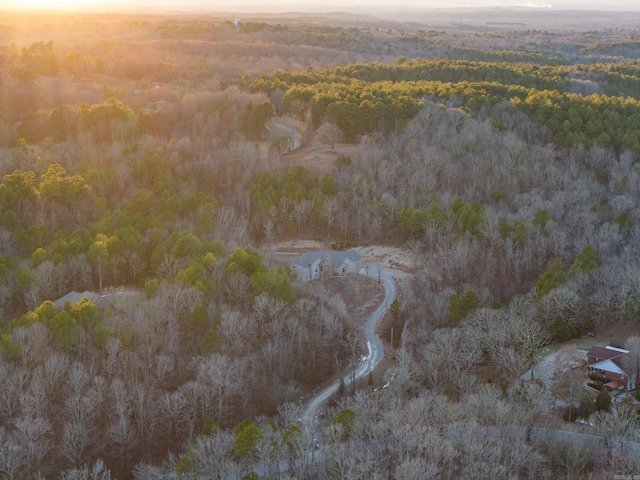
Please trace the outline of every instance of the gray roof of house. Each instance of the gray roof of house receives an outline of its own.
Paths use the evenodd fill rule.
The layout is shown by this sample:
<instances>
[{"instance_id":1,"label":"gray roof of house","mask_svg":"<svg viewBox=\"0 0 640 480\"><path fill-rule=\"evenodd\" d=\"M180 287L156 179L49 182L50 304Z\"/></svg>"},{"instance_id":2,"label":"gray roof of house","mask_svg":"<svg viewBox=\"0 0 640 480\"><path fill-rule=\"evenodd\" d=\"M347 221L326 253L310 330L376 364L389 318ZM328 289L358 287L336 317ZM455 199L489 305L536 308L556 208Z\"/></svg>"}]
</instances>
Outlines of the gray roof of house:
<instances>
[{"instance_id":1,"label":"gray roof of house","mask_svg":"<svg viewBox=\"0 0 640 480\"><path fill-rule=\"evenodd\" d=\"M335 265L341 265L347 259L355 263L360 261L360 255L353 250L348 250L346 251L339 251L335 252L333 257Z\"/></svg>"},{"instance_id":2,"label":"gray roof of house","mask_svg":"<svg viewBox=\"0 0 640 480\"><path fill-rule=\"evenodd\" d=\"M590 349L587 353L587 357L595 357L601 360L606 360L618 358L630 352L627 350L617 348L600 344L597 344Z\"/></svg>"},{"instance_id":3,"label":"gray roof of house","mask_svg":"<svg viewBox=\"0 0 640 480\"><path fill-rule=\"evenodd\" d=\"M335 267L339 266L343 264L345 260L349 259L351 261L355 263L360 261L360 255L353 250L341 251L332 251L323 250L319 251L310 251L299 257L294 258L291 263L306 267L315 263L319 259L321 260L330 259Z\"/></svg>"},{"instance_id":4,"label":"gray roof of house","mask_svg":"<svg viewBox=\"0 0 640 480\"><path fill-rule=\"evenodd\" d=\"M99 297L99 296L93 292L87 291L80 293L73 291L58 299L53 302L57 307L62 308L67 301L73 304L77 303L84 298L86 298L96 303Z\"/></svg>"},{"instance_id":5,"label":"gray roof of house","mask_svg":"<svg viewBox=\"0 0 640 480\"><path fill-rule=\"evenodd\" d=\"M614 360L605 360L591 365L591 368L598 369L617 374L622 375L628 375L618 363Z\"/></svg>"}]
</instances>

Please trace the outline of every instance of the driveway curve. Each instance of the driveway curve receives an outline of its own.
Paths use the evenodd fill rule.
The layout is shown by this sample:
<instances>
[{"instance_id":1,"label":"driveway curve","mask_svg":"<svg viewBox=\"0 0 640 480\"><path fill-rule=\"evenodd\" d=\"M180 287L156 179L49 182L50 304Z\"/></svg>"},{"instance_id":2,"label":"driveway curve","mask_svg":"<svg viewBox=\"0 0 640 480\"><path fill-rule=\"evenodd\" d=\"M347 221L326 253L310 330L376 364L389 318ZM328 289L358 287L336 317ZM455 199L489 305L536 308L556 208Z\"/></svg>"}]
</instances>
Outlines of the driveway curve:
<instances>
[{"instance_id":1,"label":"driveway curve","mask_svg":"<svg viewBox=\"0 0 640 480\"><path fill-rule=\"evenodd\" d=\"M359 273L379 282L384 287L385 293L384 299L370 316L364 328L364 334L368 350L368 354L358 365L355 371L355 381L363 378L377 366L384 357L384 351L382 343L375 332L378 323L397 296L397 292L392 273L375 265L371 265L361 269ZM311 435L315 429L316 417L322 406L328 399L338 391L341 379L346 386L351 384L352 373L350 369L341 376L309 400L301 419L306 432Z\"/></svg>"}]
</instances>

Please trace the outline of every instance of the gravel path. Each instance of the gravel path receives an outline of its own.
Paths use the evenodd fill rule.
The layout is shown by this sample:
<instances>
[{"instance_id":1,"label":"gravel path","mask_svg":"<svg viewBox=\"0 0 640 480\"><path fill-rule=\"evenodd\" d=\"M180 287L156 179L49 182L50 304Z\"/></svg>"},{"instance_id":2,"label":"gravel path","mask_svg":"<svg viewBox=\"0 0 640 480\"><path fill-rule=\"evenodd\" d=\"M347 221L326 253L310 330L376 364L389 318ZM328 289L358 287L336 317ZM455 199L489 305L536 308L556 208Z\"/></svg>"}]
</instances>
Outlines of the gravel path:
<instances>
[{"instance_id":1,"label":"gravel path","mask_svg":"<svg viewBox=\"0 0 640 480\"><path fill-rule=\"evenodd\" d=\"M551 391L553 384L554 363L557 353L558 352L552 352L546 356L533 367L533 376L534 380L541 380L544 384L548 391ZM524 381L531 381L531 369L529 369L519 377L519 380Z\"/></svg>"}]
</instances>

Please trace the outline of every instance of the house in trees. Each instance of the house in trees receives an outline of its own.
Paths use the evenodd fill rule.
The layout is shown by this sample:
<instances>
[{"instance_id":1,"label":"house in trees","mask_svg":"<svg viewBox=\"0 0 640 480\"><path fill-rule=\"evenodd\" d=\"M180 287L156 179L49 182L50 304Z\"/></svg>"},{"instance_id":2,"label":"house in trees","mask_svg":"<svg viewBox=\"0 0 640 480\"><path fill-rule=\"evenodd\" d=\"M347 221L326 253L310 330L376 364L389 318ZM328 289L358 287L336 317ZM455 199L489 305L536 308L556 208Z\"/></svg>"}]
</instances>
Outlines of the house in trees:
<instances>
[{"instance_id":1,"label":"house in trees","mask_svg":"<svg viewBox=\"0 0 640 480\"><path fill-rule=\"evenodd\" d=\"M65 302L70 302L71 304L75 304L84 298L86 298L97 304L100 296L93 292L87 291L80 293L73 291L69 293L58 299L53 302L56 307L60 308L64 308Z\"/></svg>"},{"instance_id":2,"label":"house in trees","mask_svg":"<svg viewBox=\"0 0 640 480\"><path fill-rule=\"evenodd\" d=\"M323 277L328 273L343 275L350 273L357 273L361 266L361 259L359 254L353 250L343 251L312 251L294 259L290 264L291 272L297 275L300 280L307 281L318 279Z\"/></svg>"},{"instance_id":3,"label":"house in trees","mask_svg":"<svg viewBox=\"0 0 640 480\"><path fill-rule=\"evenodd\" d=\"M602 386L611 390L632 390L636 388L636 379L634 374L629 374L626 370L623 359L630 352L627 350L605 345L599 344L591 348L587 353L589 373L603 375L608 381Z\"/></svg>"}]
</instances>

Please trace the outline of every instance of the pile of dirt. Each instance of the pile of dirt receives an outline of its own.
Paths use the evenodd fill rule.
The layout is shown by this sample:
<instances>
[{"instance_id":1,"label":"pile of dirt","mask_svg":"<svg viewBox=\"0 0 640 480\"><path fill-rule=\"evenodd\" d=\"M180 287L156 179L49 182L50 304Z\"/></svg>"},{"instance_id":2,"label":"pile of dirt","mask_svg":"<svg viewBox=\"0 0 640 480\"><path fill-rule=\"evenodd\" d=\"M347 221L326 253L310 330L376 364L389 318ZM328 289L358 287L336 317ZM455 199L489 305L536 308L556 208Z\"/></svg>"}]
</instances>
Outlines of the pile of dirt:
<instances>
[{"instance_id":1,"label":"pile of dirt","mask_svg":"<svg viewBox=\"0 0 640 480\"><path fill-rule=\"evenodd\" d=\"M386 269L392 270L395 276L400 277L411 275L414 270L414 259L412 254L408 251L402 248L387 246L368 246L364 247L358 247L354 249L360 256L363 264L369 263L379 265Z\"/></svg>"}]
</instances>

